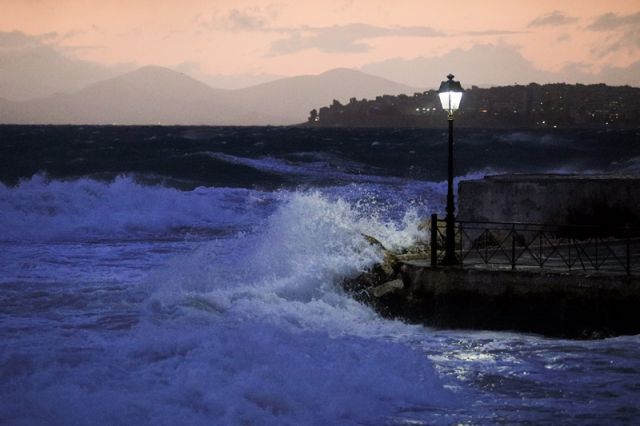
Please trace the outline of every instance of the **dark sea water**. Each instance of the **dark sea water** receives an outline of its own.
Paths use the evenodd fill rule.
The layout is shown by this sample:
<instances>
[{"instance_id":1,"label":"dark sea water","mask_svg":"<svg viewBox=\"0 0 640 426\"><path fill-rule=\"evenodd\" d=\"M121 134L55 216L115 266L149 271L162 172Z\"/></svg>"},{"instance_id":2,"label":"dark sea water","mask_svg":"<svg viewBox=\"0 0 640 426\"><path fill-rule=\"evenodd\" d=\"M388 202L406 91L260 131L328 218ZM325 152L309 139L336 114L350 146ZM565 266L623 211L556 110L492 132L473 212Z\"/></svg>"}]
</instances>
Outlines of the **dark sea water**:
<instances>
[{"instance_id":1,"label":"dark sea water","mask_svg":"<svg viewBox=\"0 0 640 426\"><path fill-rule=\"evenodd\" d=\"M442 130L168 127L102 127L0 126L0 425L138 424L269 425L555 424L638 424L640 420L640 336L628 336L592 341L569 341L515 333L432 329L381 318L343 293L338 283L374 264L382 256L360 236L369 234L397 249L428 237L417 227L422 217L442 210L445 195L446 135ZM521 131L456 130L456 172L460 180L507 172L606 173L640 174L640 133L636 131L525 130Z\"/></svg>"}]
</instances>

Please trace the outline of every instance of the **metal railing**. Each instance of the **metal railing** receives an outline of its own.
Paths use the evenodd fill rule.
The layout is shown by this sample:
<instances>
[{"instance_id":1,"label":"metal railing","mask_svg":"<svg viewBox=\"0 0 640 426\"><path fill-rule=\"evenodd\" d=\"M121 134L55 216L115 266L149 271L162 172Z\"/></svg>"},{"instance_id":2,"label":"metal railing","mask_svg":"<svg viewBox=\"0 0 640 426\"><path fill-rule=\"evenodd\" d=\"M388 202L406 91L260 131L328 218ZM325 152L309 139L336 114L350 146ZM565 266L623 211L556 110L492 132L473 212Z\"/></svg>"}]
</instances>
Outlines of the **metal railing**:
<instances>
[{"instance_id":1,"label":"metal railing","mask_svg":"<svg viewBox=\"0 0 640 426\"><path fill-rule=\"evenodd\" d=\"M534 269L542 269L560 271L576 271L617 273L629 275L640 273L640 228L621 228L594 226L560 225L525 223L484 222L456 221L455 244L456 257L462 266L473 266L482 265L500 268L529 270ZM435 266L441 263L444 256L445 240L445 221L432 214L431 227L431 264Z\"/></svg>"}]
</instances>

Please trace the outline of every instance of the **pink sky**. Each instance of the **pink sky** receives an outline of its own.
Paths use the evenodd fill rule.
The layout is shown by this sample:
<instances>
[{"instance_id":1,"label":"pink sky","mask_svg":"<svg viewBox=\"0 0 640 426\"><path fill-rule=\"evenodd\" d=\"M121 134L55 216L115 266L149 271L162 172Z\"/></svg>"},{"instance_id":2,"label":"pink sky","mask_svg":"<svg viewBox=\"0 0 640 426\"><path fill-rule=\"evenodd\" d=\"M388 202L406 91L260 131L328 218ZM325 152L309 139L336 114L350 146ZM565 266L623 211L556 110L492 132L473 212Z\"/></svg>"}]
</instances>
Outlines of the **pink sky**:
<instances>
[{"instance_id":1,"label":"pink sky","mask_svg":"<svg viewBox=\"0 0 640 426\"><path fill-rule=\"evenodd\" d=\"M152 0L0 0L0 32L20 31L54 47L68 56L104 64L161 65L180 69L196 74L219 75L251 75L266 74L284 76L319 73L337 67L357 68L392 58L406 59L438 57L456 49L468 50L477 45L491 45L517 52L539 70L557 72L572 64L585 72L598 74L605 66L624 68L640 61L640 0L513 1L337 0L308 1L304 0L253 1L249 0L184 0L180 1Z\"/></svg>"}]
</instances>

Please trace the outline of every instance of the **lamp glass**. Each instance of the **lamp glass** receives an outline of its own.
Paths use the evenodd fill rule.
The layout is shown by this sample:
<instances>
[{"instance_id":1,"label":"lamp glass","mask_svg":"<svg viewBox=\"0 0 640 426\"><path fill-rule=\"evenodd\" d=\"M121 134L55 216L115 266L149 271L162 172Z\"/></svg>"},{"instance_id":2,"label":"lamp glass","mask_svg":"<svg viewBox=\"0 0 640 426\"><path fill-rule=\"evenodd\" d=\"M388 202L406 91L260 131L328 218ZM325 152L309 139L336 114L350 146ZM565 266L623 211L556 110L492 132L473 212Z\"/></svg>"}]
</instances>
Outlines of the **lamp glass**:
<instances>
[{"instance_id":1,"label":"lamp glass","mask_svg":"<svg viewBox=\"0 0 640 426\"><path fill-rule=\"evenodd\" d=\"M440 100L442 105L443 109L451 113L452 113L459 109L459 106L462 98L463 92L453 91L443 92L439 93Z\"/></svg>"}]
</instances>

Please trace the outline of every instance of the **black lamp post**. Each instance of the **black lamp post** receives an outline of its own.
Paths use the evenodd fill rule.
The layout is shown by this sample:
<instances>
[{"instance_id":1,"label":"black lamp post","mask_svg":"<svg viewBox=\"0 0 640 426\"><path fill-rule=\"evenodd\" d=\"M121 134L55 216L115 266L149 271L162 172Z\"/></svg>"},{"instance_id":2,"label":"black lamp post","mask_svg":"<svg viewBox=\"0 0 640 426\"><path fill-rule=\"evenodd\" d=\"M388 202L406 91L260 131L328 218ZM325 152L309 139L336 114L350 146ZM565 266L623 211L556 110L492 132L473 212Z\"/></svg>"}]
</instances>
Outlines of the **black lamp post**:
<instances>
[{"instance_id":1,"label":"black lamp post","mask_svg":"<svg viewBox=\"0 0 640 426\"><path fill-rule=\"evenodd\" d=\"M455 225L453 187L453 129L454 113L459 107L463 92L460 82L453 80L454 75L450 74L447 77L448 80L441 83L438 93L444 110L448 111L448 184L446 214L446 235L445 256L442 262L443 265L453 265L459 263L455 253Z\"/></svg>"}]
</instances>

